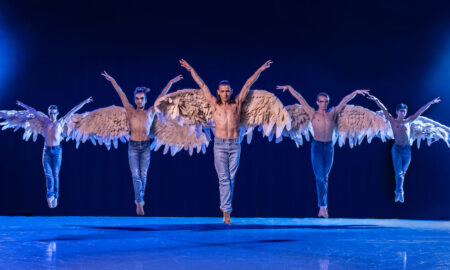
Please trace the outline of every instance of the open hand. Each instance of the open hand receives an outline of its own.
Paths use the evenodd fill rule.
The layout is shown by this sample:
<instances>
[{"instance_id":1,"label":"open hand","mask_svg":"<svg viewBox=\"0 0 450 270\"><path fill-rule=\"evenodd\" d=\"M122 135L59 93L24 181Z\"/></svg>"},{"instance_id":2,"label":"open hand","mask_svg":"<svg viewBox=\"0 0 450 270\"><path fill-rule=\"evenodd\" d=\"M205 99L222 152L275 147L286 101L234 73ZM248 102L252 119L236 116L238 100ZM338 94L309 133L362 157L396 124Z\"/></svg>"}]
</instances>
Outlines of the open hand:
<instances>
[{"instance_id":1,"label":"open hand","mask_svg":"<svg viewBox=\"0 0 450 270\"><path fill-rule=\"evenodd\" d=\"M270 65L274 62L271 60L269 60L265 62L260 68L263 72L264 70L270 68Z\"/></svg>"},{"instance_id":2,"label":"open hand","mask_svg":"<svg viewBox=\"0 0 450 270\"><path fill-rule=\"evenodd\" d=\"M86 105L88 103L89 103L93 102L93 98L91 97L89 97L89 98L85 100Z\"/></svg>"},{"instance_id":3,"label":"open hand","mask_svg":"<svg viewBox=\"0 0 450 270\"><path fill-rule=\"evenodd\" d=\"M441 102L441 101L440 97L438 97L432 100L433 105L434 104Z\"/></svg>"},{"instance_id":4,"label":"open hand","mask_svg":"<svg viewBox=\"0 0 450 270\"><path fill-rule=\"evenodd\" d=\"M114 78L109 75L105 70L103 73L100 74L105 77L108 81L113 82L114 80Z\"/></svg>"},{"instance_id":5,"label":"open hand","mask_svg":"<svg viewBox=\"0 0 450 270\"><path fill-rule=\"evenodd\" d=\"M360 90L355 90L354 93L356 94L360 94L364 96L369 95L369 91L371 90L363 89L358 89Z\"/></svg>"},{"instance_id":6,"label":"open hand","mask_svg":"<svg viewBox=\"0 0 450 270\"><path fill-rule=\"evenodd\" d=\"M192 68L189 64L188 62L183 59L182 58L179 62L181 66L185 68L186 70L191 71L192 69Z\"/></svg>"},{"instance_id":7,"label":"open hand","mask_svg":"<svg viewBox=\"0 0 450 270\"><path fill-rule=\"evenodd\" d=\"M286 90L290 90L292 87L290 85L286 85L282 86L278 85L276 87L277 90L282 90L280 91L285 92Z\"/></svg>"},{"instance_id":8,"label":"open hand","mask_svg":"<svg viewBox=\"0 0 450 270\"><path fill-rule=\"evenodd\" d=\"M183 76L181 75L179 75L177 76L169 81L171 82L169 83L173 83L172 84L177 82L183 79Z\"/></svg>"},{"instance_id":9,"label":"open hand","mask_svg":"<svg viewBox=\"0 0 450 270\"><path fill-rule=\"evenodd\" d=\"M374 96L369 94L366 96L369 100L375 101L379 100Z\"/></svg>"}]
</instances>

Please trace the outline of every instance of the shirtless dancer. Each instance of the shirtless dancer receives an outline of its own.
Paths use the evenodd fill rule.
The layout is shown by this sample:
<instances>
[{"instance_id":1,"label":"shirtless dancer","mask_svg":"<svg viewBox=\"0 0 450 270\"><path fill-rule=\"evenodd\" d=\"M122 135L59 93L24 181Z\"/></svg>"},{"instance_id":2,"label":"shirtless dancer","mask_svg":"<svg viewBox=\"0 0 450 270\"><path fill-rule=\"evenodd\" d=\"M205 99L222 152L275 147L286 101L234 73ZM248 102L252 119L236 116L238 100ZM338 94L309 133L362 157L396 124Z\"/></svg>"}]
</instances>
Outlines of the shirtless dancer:
<instances>
[{"instance_id":1,"label":"shirtless dancer","mask_svg":"<svg viewBox=\"0 0 450 270\"><path fill-rule=\"evenodd\" d=\"M410 130L409 126L411 122L415 120L433 104L441 102L439 97L434 99L423 106L414 114L406 118L407 110L407 106L402 103L396 106L396 110L397 118L395 118L391 115L383 104L375 96L369 95L368 98L374 101L382 111L385 117L390 123L394 136L395 142L392 148L392 157L395 174L396 185L395 194L395 202L404 202L404 192L403 188L404 178L411 159Z\"/></svg>"},{"instance_id":2,"label":"shirtless dancer","mask_svg":"<svg viewBox=\"0 0 450 270\"><path fill-rule=\"evenodd\" d=\"M212 95L209 89L196 72L185 60L180 60L181 66L187 69L201 89L205 98L211 107L215 126L214 161L219 180L220 202L220 209L223 213L223 222L231 226L230 214L232 210L232 199L235 177L238 168L240 156L240 145L239 134L240 117L242 105L246 98L250 88L258 78L261 72L269 68L272 63L270 60L260 67L247 81L235 99L231 97L233 90L229 82L224 80L219 83L216 98Z\"/></svg>"},{"instance_id":3,"label":"shirtless dancer","mask_svg":"<svg viewBox=\"0 0 450 270\"><path fill-rule=\"evenodd\" d=\"M336 126L337 117L347 103L351 100L358 94L367 95L369 91L367 90L357 90L344 97L337 107L332 108L331 110L327 111L328 104L330 99L328 94L324 92L320 92L317 96L316 103L318 107L317 111L308 104L302 96L289 85L277 86L277 89L284 91L288 90L300 103L308 115L311 120L314 134L313 135L314 139L311 144L311 156L313 169L316 179L316 184L319 210L318 217L328 218L327 203L328 177L332 166L334 153L333 137Z\"/></svg>"},{"instance_id":4,"label":"shirtless dancer","mask_svg":"<svg viewBox=\"0 0 450 270\"><path fill-rule=\"evenodd\" d=\"M147 100L146 94L151 90L145 87L137 87L134 92L135 102L137 109L134 108L129 102L125 94L113 78L105 71L101 74L109 81L110 81L118 94L126 111L130 126L130 138L128 151L129 159L129 164L132 176L135 196L136 211L138 215L144 215L144 196L147 177L147 173L150 162L150 137L149 139L150 130L155 112L153 106L146 110L145 107ZM163 96L168 92L172 85L182 79L184 78L180 75L169 81L169 82L162 91L158 97L158 98Z\"/></svg>"},{"instance_id":5,"label":"shirtless dancer","mask_svg":"<svg viewBox=\"0 0 450 270\"><path fill-rule=\"evenodd\" d=\"M76 112L81 109L84 105L93 101L94 100L90 97L75 107L64 116L58 120L57 119L59 112L56 105L49 106L48 111L49 118L46 117L37 112L34 108L28 106L19 101L16 104L24 108L30 113L34 115L44 126L43 137L44 135L45 142L42 159L46 180L46 184L47 190L46 194L48 206L51 208L56 208L58 204L59 192L59 175L62 158L62 149L60 143L63 139L62 134L64 127L73 115Z\"/></svg>"}]
</instances>

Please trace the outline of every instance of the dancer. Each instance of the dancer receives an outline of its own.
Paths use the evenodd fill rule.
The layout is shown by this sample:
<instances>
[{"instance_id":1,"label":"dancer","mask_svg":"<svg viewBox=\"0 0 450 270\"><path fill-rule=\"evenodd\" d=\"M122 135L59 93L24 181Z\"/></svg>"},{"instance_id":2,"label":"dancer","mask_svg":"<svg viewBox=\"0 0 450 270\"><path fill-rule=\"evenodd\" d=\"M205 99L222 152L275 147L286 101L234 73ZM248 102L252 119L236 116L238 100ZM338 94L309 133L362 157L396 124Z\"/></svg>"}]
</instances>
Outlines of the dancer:
<instances>
[{"instance_id":1,"label":"dancer","mask_svg":"<svg viewBox=\"0 0 450 270\"><path fill-rule=\"evenodd\" d=\"M105 70L102 74L107 80L111 82L121 100L126 112L127 122L127 127L129 123L130 132L129 133L129 145L128 150L130 171L132 175L135 198L136 209L137 215L144 215L144 211L143 207L145 203L144 196L148 170L150 162L150 153L151 149L150 144L150 131L153 121L155 111L153 105L148 109L144 109L148 99L146 95L151 89L144 87L137 87L134 92L135 103L138 108L134 108L129 102L125 94L117 83ZM182 79L184 78L180 75L169 81L158 97L159 98L163 96L168 92L172 85Z\"/></svg>"},{"instance_id":2,"label":"dancer","mask_svg":"<svg viewBox=\"0 0 450 270\"><path fill-rule=\"evenodd\" d=\"M16 104L26 109L25 111L0 111L0 117L6 120L0 124L6 126L2 129L9 128L15 128L15 130L21 127L25 129L24 140L28 140L32 134L35 142L38 134L42 135L45 141L43 150L42 161L45 174L47 191L46 196L48 205L51 209L57 207L59 195L59 175L62 159L62 148L60 144L63 139L63 133L67 124L78 110L80 110L84 105L94 100L90 97L69 111L64 117L57 119L59 113L57 105L52 105L48 107L48 113L49 117L33 108L18 101Z\"/></svg>"},{"instance_id":3,"label":"dancer","mask_svg":"<svg viewBox=\"0 0 450 270\"><path fill-rule=\"evenodd\" d=\"M404 203L404 189L403 187L405 175L411 160L411 145L414 140L413 135L410 131L414 131L414 126L421 125L423 121L431 123L422 117L418 118L433 104L437 104L442 100L438 97L430 101L423 106L414 114L406 118L407 111L408 109L406 105L402 103L396 106L396 111L397 117L395 118L391 115L379 99L372 95L368 95L368 99L374 101L381 110L384 116L389 123L392 129L395 142L392 148L392 158L395 174L396 187L395 190L395 202ZM443 130L442 134L448 134L449 130L445 131L445 127L435 122L437 125L433 128L439 128L440 125ZM413 123L418 120L422 122Z\"/></svg>"},{"instance_id":4,"label":"dancer","mask_svg":"<svg viewBox=\"0 0 450 270\"><path fill-rule=\"evenodd\" d=\"M313 169L316 179L316 185L318 200L318 204L319 208L318 217L328 218L328 214L327 207L328 177L332 166L334 153L334 138L337 127L337 119L347 103L359 94L364 96L368 94L369 90L357 90L344 97L337 107L327 110L330 98L328 94L324 92L320 92L317 96L316 103L319 109L315 110L306 101L294 88L289 85L277 86L277 88L283 92L287 90L297 99L306 114L307 122L311 122L314 139L311 144L311 156Z\"/></svg>"}]
</instances>

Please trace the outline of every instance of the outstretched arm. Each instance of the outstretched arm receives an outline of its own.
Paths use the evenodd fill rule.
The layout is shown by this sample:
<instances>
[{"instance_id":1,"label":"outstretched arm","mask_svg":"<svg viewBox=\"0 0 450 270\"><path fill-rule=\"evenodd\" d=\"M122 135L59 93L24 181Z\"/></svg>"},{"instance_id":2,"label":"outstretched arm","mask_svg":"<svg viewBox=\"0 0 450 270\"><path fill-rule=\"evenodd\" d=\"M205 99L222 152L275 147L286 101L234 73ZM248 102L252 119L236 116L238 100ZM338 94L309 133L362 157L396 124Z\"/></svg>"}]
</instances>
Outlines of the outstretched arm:
<instances>
[{"instance_id":1,"label":"outstretched arm","mask_svg":"<svg viewBox=\"0 0 450 270\"><path fill-rule=\"evenodd\" d=\"M360 94L364 96L368 95L369 94L369 90L356 90L354 91L343 98L336 108L333 109L334 113L336 114L341 112L341 111L348 102L353 99L356 95Z\"/></svg>"},{"instance_id":2,"label":"outstretched arm","mask_svg":"<svg viewBox=\"0 0 450 270\"><path fill-rule=\"evenodd\" d=\"M311 118L315 110L311 107L301 95L301 94L296 91L292 86L288 85L282 85L284 86L277 85L276 89L281 90L284 92L287 90L293 95L302 106L305 110L310 116Z\"/></svg>"},{"instance_id":3,"label":"outstretched arm","mask_svg":"<svg viewBox=\"0 0 450 270\"><path fill-rule=\"evenodd\" d=\"M167 94L170 89L174 83L175 83L183 79L183 76L182 75L178 75L178 76L170 80L168 83L157 98L159 98Z\"/></svg>"},{"instance_id":4,"label":"outstretched arm","mask_svg":"<svg viewBox=\"0 0 450 270\"><path fill-rule=\"evenodd\" d=\"M114 78L109 75L105 70L104 72L100 74L105 77L108 81L110 81L118 94L121 100L123 105L126 109L132 107L127 98L125 94L121 88L117 83Z\"/></svg>"},{"instance_id":5,"label":"outstretched arm","mask_svg":"<svg viewBox=\"0 0 450 270\"><path fill-rule=\"evenodd\" d=\"M38 111L36 109L29 106L25 104L20 101L16 101L16 103L17 105L22 107L26 109L29 113L33 114L34 116L40 120L43 120L43 118L39 112L38 114Z\"/></svg>"},{"instance_id":6,"label":"outstretched arm","mask_svg":"<svg viewBox=\"0 0 450 270\"><path fill-rule=\"evenodd\" d=\"M392 117L385 106L384 105L378 98L374 96L369 94L367 97L368 99L374 101L377 105L382 111L384 115L387 119L392 118Z\"/></svg>"},{"instance_id":7,"label":"outstretched arm","mask_svg":"<svg viewBox=\"0 0 450 270\"><path fill-rule=\"evenodd\" d=\"M430 101L423 106L414 114L405 119L405 122L410 122L415 120L424 112L433 104L441 102L440 97L438 97Z\"/></svg>"},{"instance_id":8,"label":"outstretched arm","mask_svg":"<svg viewBox=\"0 0 450 270\"><path fill-rule=\"evenodd\" d=\"M211 93L209 89L203 81L199 76L195 70L190 66L188 62L183 59L181 59L180 62L181 66L183 67L191 73L191 75L202 91L204 95L205 98L210 105L216 103L216 99Z\"/></svg>"},{"instance_id":9,"label":"outstretched arm","mask_svg":"<svg viewBox=\"0 0 450 270\"><path fill-rule=\"evenodd\" d=\"M93 101L92 97L89 97L89 98L85 100L70 110L62 119L63 123L66 123L73 115L75 113L83 107L84 105Z\"/></svg>"},{"instance_id":10,"label":"outstretched arm","mask_svg":"<svg viewBox=\"0 0 450 270\"><path fill-rule=\"evenodd\" d=\"M236 101L240 104L245 100L248 94L250 88L259 77L259 76L264 70L268 69L273 62L274 61L268 60L247 80L240 92L238 96Z\"/></svg>"}]
</instances>

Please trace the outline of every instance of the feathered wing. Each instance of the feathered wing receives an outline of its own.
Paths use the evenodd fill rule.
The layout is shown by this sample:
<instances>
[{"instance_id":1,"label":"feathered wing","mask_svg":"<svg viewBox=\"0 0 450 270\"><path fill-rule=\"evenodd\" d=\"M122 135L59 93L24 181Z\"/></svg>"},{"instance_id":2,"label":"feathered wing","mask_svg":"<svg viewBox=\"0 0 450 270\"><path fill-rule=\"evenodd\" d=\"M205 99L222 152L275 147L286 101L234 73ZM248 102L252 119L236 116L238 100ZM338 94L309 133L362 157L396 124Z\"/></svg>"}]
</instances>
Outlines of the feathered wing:
<instances>
[{"instance_id":1,"label":"feathered wing","mask_svg":"<svg viewBox=\"0 0 450 270\"><path fill-rule=\"evenodd\" d=\"M209 128L213 127L213 120L211 107L205 99L201 90L195 89L183 89L166 95L156 100L154 106L159 118L169 120L176 119L179 125L190 127L190 132L196 131L198 139L202 133L202 128L209 130Z\"/></svg>"},{"instance_id":2,"label":"feathered wing","mask_svg":"<svg viewBox=\"0 0 450 270\"><path fill-rule=\"evenodd\" d=\"M335 136L335 140L338 140L339 146L342 147L348 139L351 148L356 145L361 143L366 136L369 144L375 136L380 138L383 142L387 139L393 138L392 130L389 124L383 116L361 106L346 105L337 117L337 128Z\"/></svg>"},{"instance_id":3,"label":"feathered wing","mask_svg":"<svg viewBox=\"0 0 450 270\"><path fill-rule=\"evenodd\" d=\"M416 140L417 147L420 148L421 141L425 140L429 146L434 142L442 139L446 143L449 148L450 146L450 127L440 124L440 123L426 117L421 116L417 118L417 119L410 123L410 142L411 146Z\"/></svg>"},{"instance_id":4,"label":"feathered wing","mask_svg":"<svg viewBox=\"0 0 450 270\"><path fill-rule=\"evenodd\" d=\"M100 145L104 143L108 150L111 148L111 142L116 149L118 146L118 140L125 142L129 139L129 135L130 129L126 111L123 107L113 106L102 108L81 114L74 115L66 125L68 136L76 141L78 146L80 142L85 142L89 139L95 146L97 140Z\"/></svg>"},{"instance_id":5,"label":"feathered wing","mask_svg":"<svg viewBox=\"0 0 450 270\"><path fill-rule=\"evenodd\" d=\"M250 90L242 106L240 121L241 128L247 136L247 142L250 143L252 138L252 133L255 128L258 127L263 131L264 135L269 137L270 141L274 135L277 138L281 137L283 130L291 130L291 120L287 111L279 99L272 93L262 90Z\"/></svg>"},{"instance_id":6,"label":"feathered wing","mask_svg":"<svg viewBox=\"0 0 450 270\"><path fill-rule=\"evenodd\" d=\"M157 151L160 147L164 145L164 155L170 150L171 155L173 156L183 149L189 152L191 156L196 148L198 154L201 150L204 154L209 144L209 136L203 132L199 134L193 133L189 126L183 126L178 124L177 120L173 119L168 120L161 118L154 120L151 129L151 135L154 139L151 145L151 149Z\"/></svg>"},{"instance_id":7,"label":"feathered wing","mask_svg":"<svg viewBox=\"0 0 450 270\"><path fill-rule=\"evenodd\" d=\"M3 130L10 128L14 128L14 132L23 127L25 131L23 135L23 140L28 141L33 134L33 141L37 141L36 140L39 134L43 135L44 127L44 121L39 119L32 114L26 110L17 111L13 110L0 110L0 119L5 119L0 124ZM41 112L37 112L45 119L49 119L46 115Z\"/></svg>"},{"instance_id":8,"label":"feathered wing","mask_svg":"<svg viewBox=\"0 0 450 270\"><path fill-rule=\"evenodd\" d=\"M310 117L304 109L300 104L292 104L294 105L289 105L285 107L285 108L288 113L291 120L291 130L284 129L282 133L283 137L290 137L296 143L297 147L303 144L303 136L308 142L310 138L310 135L314 135Z\"/></svg>"}]
</instances>

